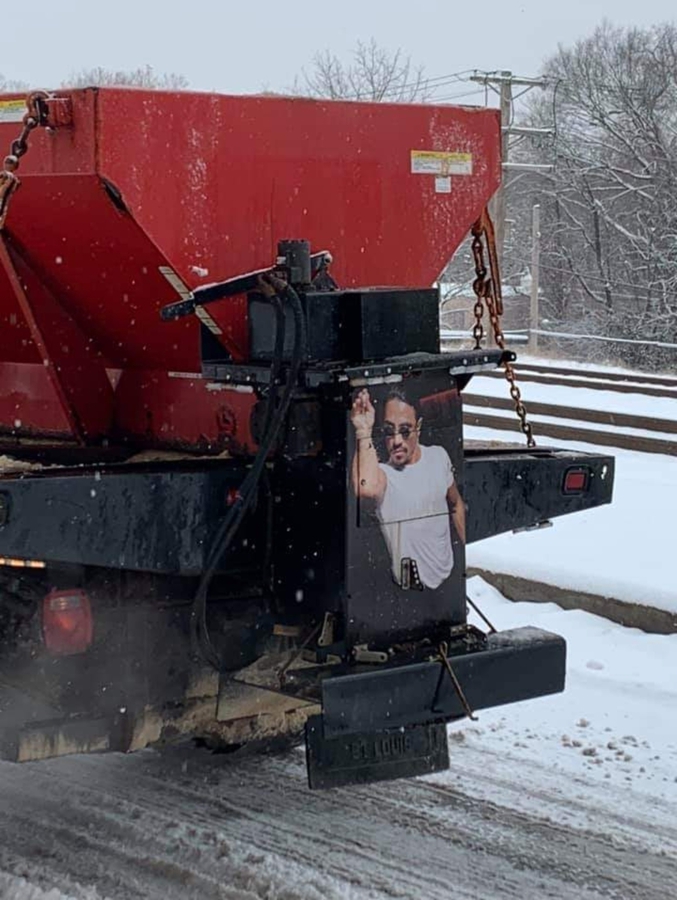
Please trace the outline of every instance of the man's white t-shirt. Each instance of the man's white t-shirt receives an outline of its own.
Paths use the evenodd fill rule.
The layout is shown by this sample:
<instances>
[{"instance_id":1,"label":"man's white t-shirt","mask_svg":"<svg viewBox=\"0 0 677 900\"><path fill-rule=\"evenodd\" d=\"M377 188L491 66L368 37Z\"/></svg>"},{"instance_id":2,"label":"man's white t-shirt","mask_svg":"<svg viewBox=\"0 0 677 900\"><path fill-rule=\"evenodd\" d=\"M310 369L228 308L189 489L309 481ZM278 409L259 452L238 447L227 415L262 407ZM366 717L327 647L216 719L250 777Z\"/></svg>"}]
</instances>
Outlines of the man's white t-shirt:
<instances>
[{"instance_id":1,"label":"man's white t-shirt","mask_svg":"<svg viewBox=\"0 0 677 900\"><path fill-rule=\"evenodd\" d=\"M435 589L451 574L453 562L447 490L455 482L450 457L442 446L420 446L421 456L417 462L397 469L388 464L379 464L387 479L385 493L377 511L382 531L391 555L393 576L399 585L401 579L401 560L408 558L416 561L420 581L428 588Z\"/></svg>"}]
</instances>

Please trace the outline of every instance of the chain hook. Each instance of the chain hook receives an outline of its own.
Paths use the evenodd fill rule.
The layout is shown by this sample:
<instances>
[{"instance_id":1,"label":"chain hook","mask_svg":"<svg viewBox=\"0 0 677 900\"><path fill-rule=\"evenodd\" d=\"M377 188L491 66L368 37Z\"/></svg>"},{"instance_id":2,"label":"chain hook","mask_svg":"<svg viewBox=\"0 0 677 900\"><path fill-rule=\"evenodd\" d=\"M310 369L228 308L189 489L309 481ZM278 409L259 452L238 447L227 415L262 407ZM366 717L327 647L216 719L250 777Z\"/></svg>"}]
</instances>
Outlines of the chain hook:
<instances>
[{"instance_id":1,"label":"chain hook","mask_svg":"<svg viewBox=\"0 0 677 900\"><path fill-rule=\"evenodd\" d=\"M36 127L47 125L47 106L45 101L50 97L45 91L32 91L26 98L26 111L22 120L22 129L18 138L12 141L9 154L4 158L3 167L0 171L0 232L4 226L11 197L20 186L20 180L17 174L21 159L28 150L28 138L30 134Z\"/></svg>"}]
</instances>

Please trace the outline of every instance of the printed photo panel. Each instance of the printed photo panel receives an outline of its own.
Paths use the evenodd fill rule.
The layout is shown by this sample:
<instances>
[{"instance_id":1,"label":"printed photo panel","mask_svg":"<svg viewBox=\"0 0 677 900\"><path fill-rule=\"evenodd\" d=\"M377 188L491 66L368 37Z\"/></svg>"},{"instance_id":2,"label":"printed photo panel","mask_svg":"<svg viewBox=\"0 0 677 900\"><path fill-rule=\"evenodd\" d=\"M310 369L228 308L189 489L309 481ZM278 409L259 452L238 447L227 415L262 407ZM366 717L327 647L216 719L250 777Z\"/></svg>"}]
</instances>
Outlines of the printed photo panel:
<instances>
[{"instance_id":1,"label":"printed photo panel","mask_svg":"<svg viewBox=\"0 0 677 900\"><path fill-rule=\"evenodd\" d=\"M401 381L356 387L352 394L348 428L349 480L347 631L353 642L390 643L394 640L430 636L445 625L465 622L465 508L463 494L462 414L460 396L454 379L445 372L433 371L407 375Z\"/></svg>"}]
</instances>

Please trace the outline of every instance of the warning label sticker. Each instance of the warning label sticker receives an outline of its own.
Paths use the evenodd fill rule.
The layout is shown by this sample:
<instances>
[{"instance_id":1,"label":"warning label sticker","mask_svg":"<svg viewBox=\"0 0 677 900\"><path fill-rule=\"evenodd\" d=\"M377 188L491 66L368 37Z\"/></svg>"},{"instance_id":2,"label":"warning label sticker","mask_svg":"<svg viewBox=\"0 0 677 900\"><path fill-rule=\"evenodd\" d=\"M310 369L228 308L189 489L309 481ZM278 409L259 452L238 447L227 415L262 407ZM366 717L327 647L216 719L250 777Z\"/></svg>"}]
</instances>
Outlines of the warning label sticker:
<instances>
[{"instance_id":1,"label":"warning label sticker","mask_svg":"<svg viewBox=\"0 0 677 900\"><path fill-rule=\"evenodd\" d=\"M8 123L21 122L26 112L26 104L24 100L0 100L0 123Z\"/></svg>"},{"instance_id":2,"label":"warning label sticker","mask_svg":"<svg viewBox=\"0 0 677 900\"><path fill-rule=\"evenodd\" d=\"M447 177L453 175L472 175L472 154L468 153L439 151L411 150L411 174L430 174Z\"/></svg>"}]
</instances>

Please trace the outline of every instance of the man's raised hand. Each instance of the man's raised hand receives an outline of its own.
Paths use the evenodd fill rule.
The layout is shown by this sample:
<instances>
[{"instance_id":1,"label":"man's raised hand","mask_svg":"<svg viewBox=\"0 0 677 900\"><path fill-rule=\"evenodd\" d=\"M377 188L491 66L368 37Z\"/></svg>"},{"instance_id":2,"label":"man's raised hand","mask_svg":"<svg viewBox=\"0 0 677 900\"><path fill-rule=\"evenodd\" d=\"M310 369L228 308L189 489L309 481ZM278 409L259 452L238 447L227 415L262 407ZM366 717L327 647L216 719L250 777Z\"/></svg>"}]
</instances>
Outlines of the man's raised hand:
<instances>
[{"instance_id":1,"label":"man's raised hand","mask_svg":"<svg viewBox=\"0 0 677 900\"><path fill-rule=\"evenodd\" d=\"M367 438L371 437L375 422L375 410L370 398L368 390L364 387L357 395L354 399L350 417L358 439Z\"/></svg>"}]
</instances>

